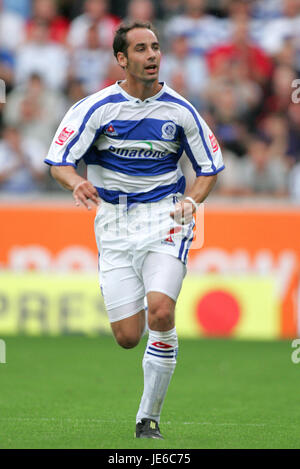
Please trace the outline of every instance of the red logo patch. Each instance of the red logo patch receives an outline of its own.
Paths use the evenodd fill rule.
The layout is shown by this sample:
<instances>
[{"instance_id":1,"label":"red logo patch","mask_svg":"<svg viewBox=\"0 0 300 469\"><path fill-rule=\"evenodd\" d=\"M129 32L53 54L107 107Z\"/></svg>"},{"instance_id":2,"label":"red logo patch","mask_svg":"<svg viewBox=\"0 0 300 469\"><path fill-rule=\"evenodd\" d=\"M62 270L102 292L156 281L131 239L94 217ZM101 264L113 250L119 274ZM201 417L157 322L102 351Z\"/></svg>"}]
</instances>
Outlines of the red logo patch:
<instances>
[{"instance_id":1,"label":"red logo patch","mask_svg":"<svg viewBox=\"0 0 300 469\"><path fill-rule=\"evenodd\" d=\"M112 124L111 123L107 129L107 132L111 132L109 133L115 132L115 130Z\"/></svg>"},{"instance_id":2,"label":"red logo patch","mask_svg":"<svg viewBox=\"0 0 300 469\"><path fill-rule=\"evenodd\" d=\"M151 344L154 346L162 349L172 348L172 346L168 344L158 341L159 342L155 342Z\"/></svg>"},{"instance_id":3,"label":"red logo patch","mask_svg":"<svg viewBox=\"0 0 300 469\"><path fill-rule=\"evenodd\" d=\"M209 136L210 142L214 153L215 152L219 149L219 146L216 138L214 134L212 132Z\"/></svg>"},{"instance_id":4,"label":"red logo patch","mask_svg":"<svg viewBox=\"0 0 300 469\"><path fill-rule=\"evenodd\" d=\"M107 128L104 130L104 134L108 135L109 136L117 136L118 134L118 132L117 132L112 124L109 124Z\"/></svg>"},{"instance_id":5,"label":"red logo patch","mask_svg":"<svg viewBox=\"0 0 300 469\"><path fill-rule=\"evenodd\" d=\"M177 233L181 231L181 227L175 227L171 229L169 230L171 231L169 231L167 236L164 241L164 242L173 243L174 243L172 236L172 235Z\"/></svg>"},{"instance_id":6,"label":"red logo patch","mask_svg":"<svg viewBox=\"0 0 300 469\"><path fill-rule=\"evenodd\" d=\"M61 132L58 137L55 143L59 145L63 145L70 137L75 131L72 127L65 127Z\"/></svg>"}]
</instances>

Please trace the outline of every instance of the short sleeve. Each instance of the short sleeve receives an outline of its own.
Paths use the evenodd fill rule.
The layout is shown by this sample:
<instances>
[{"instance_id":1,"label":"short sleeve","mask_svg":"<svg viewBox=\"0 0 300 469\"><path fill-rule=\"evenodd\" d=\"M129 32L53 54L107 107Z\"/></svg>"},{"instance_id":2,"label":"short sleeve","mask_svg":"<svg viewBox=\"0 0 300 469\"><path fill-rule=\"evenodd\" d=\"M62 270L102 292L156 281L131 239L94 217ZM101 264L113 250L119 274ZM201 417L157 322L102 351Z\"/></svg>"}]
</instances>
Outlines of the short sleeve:
<instances>
[{"instance_id":1,"label":"short sleeve","mask_svg":"<svg viewBox=\"0 0 300 469\"><path fill-rule=\"evenodd\" d=\"M66 166L70 165L76 167L79 161L98 137L101 132L101 128L97 125L95 117L95 106L90 106L84 105L79 102L69 110L63 119L53 139L47 156L44 161L49 165Z\"/></svg>"},{"instance_id":2,"label":"short sleeve","mask_svg":"<svg viewBox=\"0 0 300 469\"><path fill-rule=\"evenodd\" d=\"M184 126L183 145L184 150L189 158L196 173L196 176L205 175L214 175L224 169L222 154L219 144L215 136L207 124L194 108L191 105L186 111L186 117Z\"/></svg>"}]
</instances>

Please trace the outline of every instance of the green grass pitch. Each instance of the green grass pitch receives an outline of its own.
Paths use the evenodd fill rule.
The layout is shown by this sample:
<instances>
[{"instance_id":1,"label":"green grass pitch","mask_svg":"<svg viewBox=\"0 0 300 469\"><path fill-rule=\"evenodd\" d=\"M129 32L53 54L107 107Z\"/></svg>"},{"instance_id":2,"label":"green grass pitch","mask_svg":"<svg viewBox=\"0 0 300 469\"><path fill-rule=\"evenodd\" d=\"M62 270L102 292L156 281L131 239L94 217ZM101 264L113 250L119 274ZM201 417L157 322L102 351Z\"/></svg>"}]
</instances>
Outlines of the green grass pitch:
<instances>
[{"instance_id":1,"label":"green grass pitch","mask_svg":"<svg viewBox=\"0 0 300 469\"><path fill-rule=\"evenodd\" d=\"M265 342L208 339L190 340L181 339L177 365L163 409L160 426L165 440L135 440L133 436L135 427L135 416L143 388L141 362L145 345L145 339L133 350L124 350L117 346L112 337L91 338L75 336L30 338L24 337L4 337L6 344L7 364L0 364L0 448L95 448L118 449L149 448L153 449L220 448L300 448L299 422L300 418L299 388L300 376L300 364L294 364L291 360L291 341Z\"/></svg>"}]
</instances>

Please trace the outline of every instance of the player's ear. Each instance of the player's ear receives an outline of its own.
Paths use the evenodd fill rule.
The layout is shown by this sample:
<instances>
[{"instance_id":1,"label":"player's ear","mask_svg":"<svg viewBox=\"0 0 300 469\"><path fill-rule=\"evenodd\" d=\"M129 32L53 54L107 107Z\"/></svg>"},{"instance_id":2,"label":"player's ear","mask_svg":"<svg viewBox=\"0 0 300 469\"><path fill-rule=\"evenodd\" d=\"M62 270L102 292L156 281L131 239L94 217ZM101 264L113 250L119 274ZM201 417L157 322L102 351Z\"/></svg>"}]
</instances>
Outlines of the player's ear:
<instances>
[{"instance_id":1,"label":"player's ear","mask_svg":"<svg viewBox=\"0 0 300 469\"><path fill-rule=\"evenodd\" d=\"M117 55L117 60L119 64L122 68L126 68L127 66L127 59L126 55L122 52L118 52Z\"/></svg>"}]
</instances>

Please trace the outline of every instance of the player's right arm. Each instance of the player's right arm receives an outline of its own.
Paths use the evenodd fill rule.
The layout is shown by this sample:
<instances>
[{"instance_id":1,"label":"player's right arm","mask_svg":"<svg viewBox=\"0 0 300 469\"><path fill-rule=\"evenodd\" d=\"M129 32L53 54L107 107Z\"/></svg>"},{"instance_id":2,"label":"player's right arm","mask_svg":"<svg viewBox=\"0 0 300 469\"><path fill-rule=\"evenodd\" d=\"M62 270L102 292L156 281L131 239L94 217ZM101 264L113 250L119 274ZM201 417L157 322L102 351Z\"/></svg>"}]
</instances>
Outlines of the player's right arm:
<instances>
[{"instance_id":1,"label":"player's right arm","mask_svg":"<svg viewBox=\"0 0 300 469\"><path fill-rule=\"evenodd\" d=\"M50 170L51 174L57 181L63 187L68 190L72 191L76 206L83 205L89 210L92 208L91 202L97 205L101 202L100 201L97 190L91 183L91 182L84 178L79 175L74 167L70 166L51 166Z\"/></svg>"},{"instance_id":2,"label":"player's right arm","mask_svg":"<svg viewBox=\"0 0 300 469\"><path fill-rule=\"evenodd\" d=\"M88 209L91 209L93 204L99 205L100 200L96 189L91 182L81 176L77 172L77 165L79 161L91 147L100 133L99 125L95 116L96 107L88 100L84 103L80 103L69 110L62 121L56 133L52 142L47 156L45 162L51 166L51 175L65 188L72 191L76 206L83 205Z\"/></svg>"}]
</instances>

